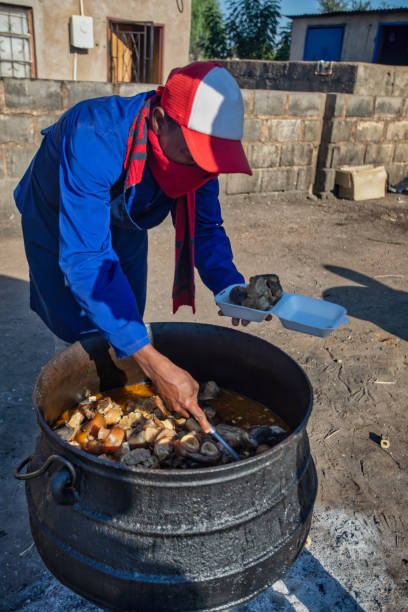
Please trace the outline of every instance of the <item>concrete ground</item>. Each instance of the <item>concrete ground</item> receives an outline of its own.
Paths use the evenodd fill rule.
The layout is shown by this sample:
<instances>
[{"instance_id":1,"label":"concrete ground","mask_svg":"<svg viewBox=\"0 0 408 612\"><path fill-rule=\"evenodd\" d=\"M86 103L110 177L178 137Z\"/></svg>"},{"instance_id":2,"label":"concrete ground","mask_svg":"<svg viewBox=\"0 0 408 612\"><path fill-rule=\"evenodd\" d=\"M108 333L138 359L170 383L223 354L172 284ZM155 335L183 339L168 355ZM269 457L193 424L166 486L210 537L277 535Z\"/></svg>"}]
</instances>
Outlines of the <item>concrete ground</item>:
<instances>
[{"instance_id":1,"label":"concrete ground","mask_svg":"<svg viewBox=\"0 0 408 612\"><path fill-rule=\"evenodd\" d=\"M245 330L277 345L295 358L306 371L314 387L315 405L308 429L319 476L319 491L311 533L311 542L288 573L270 589L240 608L239 612L360 610L393 612L408 610L408 547L407 543L408 463L407 413L408 405L408 264L407 260L408 196L389 195L385 199L358 203L338 200L280 199L254 204L249 201L223 205L223 215L239 268L246 275L265 272L278 272L285 290L324 298L346 306L351 320L325 339L285 330L275 318L271 323L253 324ZM37 424L31 406L31 394L35 378L54 350L49 333L28 307L28 273L21 239L5 231L1 239L0 268L1 387L0 392L1 471L0 538L0 610L34 612L95 612L99 610L58 583L45 568L33 546L28 524L23 485L12 478L13 468L33 450ZM173 230L167 222L150 233L150 273L146 320L192 320L229 326L229 319L219 317L210 293L198 281L197 312L194 318L186 307L172 318L170 294L173 269ZM384 451L377 442L382 433L390 439L390 448Z\"/></svg>"}]
</instances>

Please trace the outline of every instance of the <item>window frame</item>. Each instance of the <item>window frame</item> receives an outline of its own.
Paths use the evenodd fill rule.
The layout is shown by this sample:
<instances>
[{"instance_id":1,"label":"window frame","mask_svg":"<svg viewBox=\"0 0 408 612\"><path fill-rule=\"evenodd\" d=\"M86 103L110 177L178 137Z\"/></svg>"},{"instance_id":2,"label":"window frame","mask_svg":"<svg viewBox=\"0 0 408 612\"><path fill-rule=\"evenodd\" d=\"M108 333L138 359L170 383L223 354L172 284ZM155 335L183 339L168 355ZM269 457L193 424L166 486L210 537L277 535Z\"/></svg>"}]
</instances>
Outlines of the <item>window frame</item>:
<instances>
[{"instance_id":1,"label":"window frame","mask_svg":"<svg viewBox=\"0 0 408 612\"><path fill-rule=\"evenodd\" d=\"M30 77L0 77L3 78L30 78L34 79L37 78L36 58L35 49L34 23L33 18L33 8L22 4L12 4L0 2L0 7L7 9L20 9L26 12L27 18L28 30L29 30L27 35L18 35L14 37L29 39L28 40L30 49L31 61L29 62L30 66L30 70L31 74ZM9 35L9 32L0 32L4 34ZM10 37L12 38L14 36L11 33Z\"/></svg>"}]
</instances>

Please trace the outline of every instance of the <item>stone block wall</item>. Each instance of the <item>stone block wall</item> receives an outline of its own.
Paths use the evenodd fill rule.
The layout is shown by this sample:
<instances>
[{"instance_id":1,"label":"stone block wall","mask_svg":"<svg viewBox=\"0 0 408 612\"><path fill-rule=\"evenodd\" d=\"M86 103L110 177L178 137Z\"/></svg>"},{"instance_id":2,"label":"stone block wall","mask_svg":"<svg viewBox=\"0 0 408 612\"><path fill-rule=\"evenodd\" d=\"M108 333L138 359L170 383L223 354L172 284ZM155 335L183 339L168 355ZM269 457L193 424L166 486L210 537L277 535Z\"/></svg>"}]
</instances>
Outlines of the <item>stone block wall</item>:
<instances>
[{"instance_id":1,"label":"stone block wall","mask_svg":"<svg viewBox=\"0 0 408 612\"><path fill-rule=\"evenodd\" d=\"M401 96L362 96L347 94L327 94L322 134L314 190L319 193L331 191L334 187L335 169L343 165L359 165L372 163L386 166L389 184L394 184L408 176L408 98Z\"/></svg>"},{"instance_id":2,"label":"stone block wall","mask_svg":"<svg viewBox=\"0 0 408 612\"><path fill-rule=\"evenodd\" d=\"M313 186L322 128L322 121L325 104L325 95L320 93L293 93L277 91L253 90L243 90L245 106L245 121L243 142L254 175L232 174L221 178L221 193L231 197L247 193L256 194L270 194L284 191L306 193L310 192Z\"/></svg>"},{"instance_id":3,"label":"stone block wall","mask_svg":"<svg viewBox=\"0 0 408 612\"><path fill-rule=\"evenodd\" d=\"M98 82L79 82L46 80L12 79L0 79L0 230L7 230L11 226L19 226L19 215L13 200L13 190L25 171L38 148L42 138L40 131L58 120L62 113L74 104L84 99L117 94L124 96L131 96L150 88L155 89L156 85L132 84L118 84Z\"/></svg>"},{"instance_id":4,"label":"stone block wall","mask_svg":"<svg viewBox=\"0 0 408 612\"><path fill-rule=\"evenodd\" d=\"M333 73L330 77L316 75L316 62L275 61L259 60L239 60L229 59L227 60L219 60L231 73L236 79L241 88L256 89L267 89L291 91L338 92L353 92L357 78L357 64L336 63Z\"/></svg>"},{"instance_id":5,"label":"stone block wall","mask_svg":"<svg viewBox=\"0 0 408 612\"><path fill-rule=\"evenodd\" d=\"M333 190L335 169L341 165L384 164L387 170L390 184L394 184L408 176L408 99L406 93L400 95L305 92L258 89L244 89L245 121L243 141L254 175L221 175L220 188L222 197L235 198L246 197L249 193L254 201L265 196L273 197L283 192L303 194L329 192ZM0 79L0 229L19 224L19 216L12 197L13 190L27 168L41 141L40 130L54 123L67 108L84 99L115 94L131 96L146 90L146 85L42 80Z\"/></svg>"},{"instance_id":6,"label":"stone block wall","mask_svg":"<svg viewBox=\"0 0 408 612\"><path fill-rule=\"evenodd\" d=\"M408 78L408 66L397 66L358 62L333 62L331 75L320 75L317 71L317 61L290 61L240 60L218 60L229 70L239 83L240 87L250 89L269 89L290 91L336 93L348 93L359 95L407 96Z\"/></svg>"},{"instance_id":7,"label":"stone block wall","mask_svg":"<svg viewBox=\"0 0 408 612\"><path fill-rule=\"evenodd\" d=\"M220 184L223 197L233 197L245 194L273 194L284 192L309 193L313 186L322 128L322 122L325 106L325 93L308 93L243 90L246 114L243 141L254 175L222 175ZM4 79L0 82L0 221L5 227L11 222L19 222L12 195L13 190L28 166L41 141L41 130L56 121L67 108L84 99L115 94L130 96L146 90L146 85L42 80Z\"/></svg>"}]
</instances>

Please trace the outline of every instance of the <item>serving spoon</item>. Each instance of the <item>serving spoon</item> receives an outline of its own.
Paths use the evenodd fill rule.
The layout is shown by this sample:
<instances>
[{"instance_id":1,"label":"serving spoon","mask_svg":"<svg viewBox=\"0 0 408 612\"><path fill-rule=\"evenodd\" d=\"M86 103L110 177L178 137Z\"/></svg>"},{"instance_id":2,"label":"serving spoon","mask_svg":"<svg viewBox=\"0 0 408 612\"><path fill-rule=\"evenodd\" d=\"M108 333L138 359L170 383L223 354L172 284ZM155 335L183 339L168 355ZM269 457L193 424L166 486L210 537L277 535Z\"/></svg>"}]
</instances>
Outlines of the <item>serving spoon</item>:
<instances>
[{"instance_id":1,"label":"serving spoon","mask_svg":"<svg viewBox=\"0 0 408 612\"><path fill-rule=\"evenodd\" d=\"M236 452L222 437L216 430L212 425L209 432L225 449L233 458L235 461L239 461L240 457Z\"/></svg>"}]
</instances>

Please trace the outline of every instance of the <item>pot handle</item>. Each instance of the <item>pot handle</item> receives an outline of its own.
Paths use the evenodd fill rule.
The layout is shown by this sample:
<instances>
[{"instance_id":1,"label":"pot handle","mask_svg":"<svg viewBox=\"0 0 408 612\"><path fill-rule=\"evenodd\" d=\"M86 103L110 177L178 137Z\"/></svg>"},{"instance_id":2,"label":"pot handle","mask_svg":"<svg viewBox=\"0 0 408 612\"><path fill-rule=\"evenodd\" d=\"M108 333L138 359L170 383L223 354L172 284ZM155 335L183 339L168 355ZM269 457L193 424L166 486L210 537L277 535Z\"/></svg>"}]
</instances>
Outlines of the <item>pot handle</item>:
<instances>
[{"instance_id":1,"label":"pot handle","mask_svg":"<svg viewBox=\"0 0 408 612\"><path fill-rule=\"evenodd\" d=\"M29 473L21 474L21 470L27 465L32 458L32 456L25 458L18 466L14 472L14 478L21 480L27 480L35 478L39 476L45 472L54 461L58 462L63 464L67 469L69 473L70 480L69 484L72 488L74 486L76 479L76 473L75 469L71 463L65 458L61 456L57 455L50 455L39 469Z\"/></svg>"},{"instance_id":2,"label":"pot handle","mask_svg":"<svg viewBox=\"0 0 408 612\"><path fill-rule=\"evenodd\" d=\"M65 466L57 471L53 477L50 488L53 497L56 502L61 505L74 505L79 499L78 491L73 487L70 472Z\"/></svg>"},{"instance_id":3,"label":"pot handle","mask_svg":"<svg viewBox=\"0 0 408 612\"><path fill-rule=\"evenodd\" d=\"M29 473L21 474L21 470L26 466L33 456L28 457L21 462L14 472L14 478L21 480L27 480L35 478L44 473L54 461L62 463L64 467L56 472L52 480L51 487L51 491L55 501L59 504L66 505L72 505L78 501L78 492L74 487L77 477L74 466L64 457L57 455L50 455L39 469Z\"/></svg>"}]
</instances>

